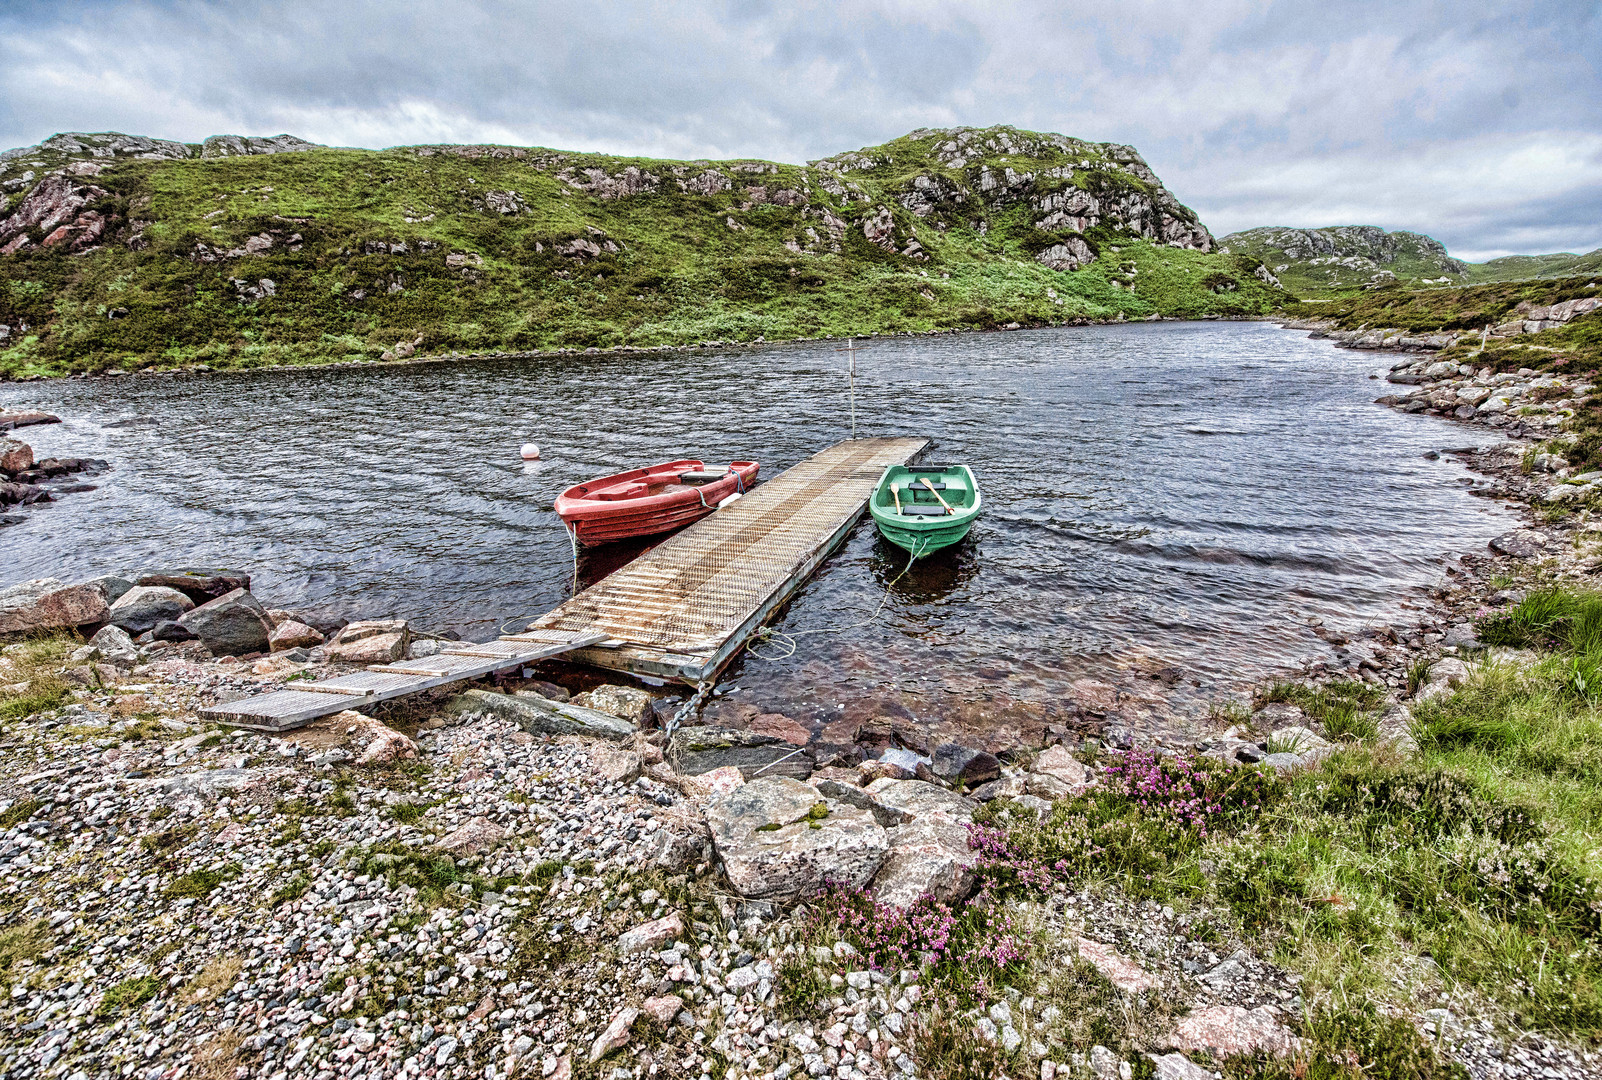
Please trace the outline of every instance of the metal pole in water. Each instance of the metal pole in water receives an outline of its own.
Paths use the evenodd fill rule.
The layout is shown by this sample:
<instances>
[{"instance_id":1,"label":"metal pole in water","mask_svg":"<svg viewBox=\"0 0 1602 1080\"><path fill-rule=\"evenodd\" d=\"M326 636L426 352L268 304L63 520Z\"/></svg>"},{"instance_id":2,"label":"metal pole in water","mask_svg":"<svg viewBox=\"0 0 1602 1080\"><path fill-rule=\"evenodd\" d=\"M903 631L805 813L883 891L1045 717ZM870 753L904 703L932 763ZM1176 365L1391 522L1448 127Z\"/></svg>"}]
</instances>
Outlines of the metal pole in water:
<instances>
[{"instance_id":1,"label":"metal pole in water","mask_svg":"<svg viewBox=\"0 0 1602 1080\"><path fill-rule=\"evenodd\" d=\"M857 436L854 387L855 371L855 352L854 339L848 339L849 373L849 385L851 428L852 439L855 440Z\"/></svg>"},{"instance_id":2,"label":"metal pole in water","mask_svg":"<svg viewBox=\"0 0 1602 1080\"><path fill-rule=\"evenodd\" d=\"M838 349L834 350L848 352L848 378L850 405L851 436L854 441L857 436L857 428L855 406L855 377L856 371L854 338L848 338L848 347L843 350Z\"/></svg>"}]
</instances>

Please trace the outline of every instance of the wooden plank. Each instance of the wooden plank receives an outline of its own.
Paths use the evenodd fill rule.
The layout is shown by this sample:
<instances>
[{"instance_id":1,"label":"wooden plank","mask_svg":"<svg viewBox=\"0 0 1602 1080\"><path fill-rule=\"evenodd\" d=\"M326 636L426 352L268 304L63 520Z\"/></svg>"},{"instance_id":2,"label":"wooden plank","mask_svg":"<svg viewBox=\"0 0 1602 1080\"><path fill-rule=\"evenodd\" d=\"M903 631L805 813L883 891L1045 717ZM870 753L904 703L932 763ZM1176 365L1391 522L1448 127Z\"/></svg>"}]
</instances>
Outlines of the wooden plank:
<instances>
[{"instance_id":1,"label":"wooden plank","mask_svg":"<svg viewBox=\"0 0 1602 1080\"><path fill-rule=\"evenodd\" d=\"M866 509L867 500L885 466L912 462L928 445L925 439L892 438L843 441L759 486L741 500L689 527L534 623L530 631L604 629L622 644L606 653L592 647L575 651L571 658L597 667L696 682L712 677L804 583L847 536Z\"/></svg>"},{"instance_id":2,"label":"wooden plank","mask_svg":"<svg viewBox=\"0 0 1602 1080\"><path fill-rule=\"evenodd\" d=\"M360 697L370 697L376 692L373 688L367 688L336 686L327 683L302 685L292 684L286 684L282 686L281 691L300 692L327 693Z\"/></svg>"},{"instance_id":3,"label":"wooden plank","mask_svg":"<svg viewBox=\"0 0 1602 1080\"><path fill-rule=\"evenodd\" d=\"M231 725L272 732L294 729L320 717L360 705L364 706L455 682L476 678L512 666L520 666L576 649L601 645L609 636L602 631L565 632L566 641L551 633L547 642L514 644L505 649L491 649L496 642L483 643L482 650L439 654L460 656L466 665L439 676L420 670L381 665L316 683L286 684L267 694L207 707L201 713Z\"/></svg>"}]
</instances>

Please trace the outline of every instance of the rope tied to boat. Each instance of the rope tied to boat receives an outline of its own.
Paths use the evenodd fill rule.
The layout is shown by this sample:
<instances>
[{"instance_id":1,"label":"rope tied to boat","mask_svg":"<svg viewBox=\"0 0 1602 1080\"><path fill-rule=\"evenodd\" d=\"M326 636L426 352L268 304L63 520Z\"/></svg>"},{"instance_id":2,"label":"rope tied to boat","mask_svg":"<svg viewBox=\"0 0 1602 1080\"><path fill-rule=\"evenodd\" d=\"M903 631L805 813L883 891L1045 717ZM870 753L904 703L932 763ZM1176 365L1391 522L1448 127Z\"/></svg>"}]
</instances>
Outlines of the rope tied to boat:
<instances>
[{"instance_id":1,"label":"rope tied to boat","mask_svg":"<svg viewBox=\"0 0 1602 1080\"><path fill-rule=\"evenodd\" d=\"M747 645L746 652L757 659L774 662L786 659L796 654L798 647L797 638L811 635L844 633L868 626L878 619L892 594L893 586L910 571L917 558L925 553L926 539L920 536L905 566L897 575L886 583L884 595L871 615L856 623L844 626L815 628L790 632L779 631L769 627L761 627L754 636L757 641L773 641L777 646L789 650L775 655L769 655L756 651L752 646L755 642Z\"/></svg>"}]
</instances>

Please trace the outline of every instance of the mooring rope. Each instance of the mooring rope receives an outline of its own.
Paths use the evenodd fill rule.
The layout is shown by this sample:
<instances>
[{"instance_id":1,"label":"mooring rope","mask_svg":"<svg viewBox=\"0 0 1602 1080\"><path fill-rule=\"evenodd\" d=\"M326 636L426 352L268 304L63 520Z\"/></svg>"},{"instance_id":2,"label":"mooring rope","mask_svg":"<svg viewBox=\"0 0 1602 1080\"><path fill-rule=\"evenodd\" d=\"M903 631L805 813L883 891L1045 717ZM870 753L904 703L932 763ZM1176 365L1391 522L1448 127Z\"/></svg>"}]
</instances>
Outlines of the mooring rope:
<instances>
[{"instance_id":1,"label":"mooring rope","mask_svg":"<svg viewBox=\"0 0 1602 1080\"><path fill-rule=\"evenodd\" d=\"M816 628L789 632L780 631L767 627L761 628L754 637L761 641L774 641L779 648L787 647L788 651L775 655L769 655L756 651L751 644L747 645L746 652L758 659L773 662L789 658L797 653L798 645L795 638L812 635L843 633L865 627L876 621L892 594L893 585L909 572L917 558L924 554L924 540L920 538L902 571L886 583L884 595L871 615L859 622L845 626Z\"/></svg>"}]
</instances>

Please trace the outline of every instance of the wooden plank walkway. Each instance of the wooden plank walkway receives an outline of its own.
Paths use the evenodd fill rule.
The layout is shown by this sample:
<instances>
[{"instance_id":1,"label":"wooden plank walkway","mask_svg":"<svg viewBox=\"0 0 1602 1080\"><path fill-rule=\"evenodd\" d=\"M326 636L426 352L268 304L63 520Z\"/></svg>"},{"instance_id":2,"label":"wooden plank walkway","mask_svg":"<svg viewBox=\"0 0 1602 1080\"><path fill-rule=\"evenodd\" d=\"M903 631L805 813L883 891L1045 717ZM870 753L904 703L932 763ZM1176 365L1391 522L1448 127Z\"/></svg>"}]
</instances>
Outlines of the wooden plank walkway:
<instances>
[{"instance_id":1,"label":"wooden plank walkway","mask_svg":"<svg viewBox=\"0 0 1602 1080\"><path fill-rule=\"evenodd\" d=\"M265 694L203 708L201 714L231 725L271 732L290 730L324 716L536 661L606 640L606 634L595 632L532 631L484 643L464 642L452 645L433 656L380 665L319 682L293 684Z\"/></svg>"},{"instance_id":2,"label":"wooden plank walkway","mask_svg":"<svg viewBox=\"0 0 1602 1080\"><path fill-rule=\"evenodd\" d=\"M878 479L888 465L909 463L929 445L924 438L874 438L842 441L767 481L739 500L677 534L535 622L526 631L484 643L454 643L436 656L379 665L327 680L289 685L269 693L204 708L202 714L231 725L272 732L300 727L316 718L564 654L591 666L698 683L713 677L842 542L863 511Z\"/></svg>"},{"instance_id":3,"label":"wooden plank walkway","mask_svg":"<svg viewBox=\"0 0 1602 1080\"><path fill-rule=\"evenodd\" d=\"M574 634L602 632L609 639L604 647L577 648L569 658L597 667L696 683L713 678L844 539L863 512L882 471L889 465L911 463L928 445L927 438L850 439L830 447L764 483L738 501L682 531L533 623L530 631L559 630Z\"/></svg>"}]
</instances>

